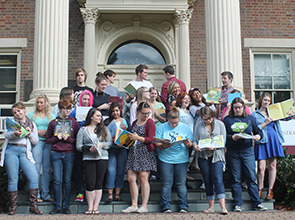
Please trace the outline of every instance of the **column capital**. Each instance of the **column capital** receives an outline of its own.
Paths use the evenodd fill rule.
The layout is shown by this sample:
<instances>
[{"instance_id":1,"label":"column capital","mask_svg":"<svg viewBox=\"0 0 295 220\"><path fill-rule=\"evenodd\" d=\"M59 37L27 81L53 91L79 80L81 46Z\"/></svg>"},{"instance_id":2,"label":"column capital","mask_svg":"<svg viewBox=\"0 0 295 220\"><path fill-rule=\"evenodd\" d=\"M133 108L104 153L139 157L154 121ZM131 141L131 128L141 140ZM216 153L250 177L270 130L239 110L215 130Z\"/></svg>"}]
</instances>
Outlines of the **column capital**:
<instances>
[{"instance_id":1,"label":"column capital","mask_svg":"<svg viewBox=\"0 0 295 220\"><path fill-rule=\"evenodd\" d=\"M100 15L98 11L98 9L92 9L80 8L80 12L81 12L84 23L89 23L87 22L95 23L96 23L96 22Z\"/></svg>"},{"instance_id":2,"label":"column capital","mask_svg":"<svg viewBox=\"0 0 295 220\"><path fill-rule=\"evenodd\" d=\"M192 15L193 9L191 8L192 9L180 10L176 10L174 16L178 24L185 23L187 23L188 24L190 20Z\"/></svg>"}]
</instances>

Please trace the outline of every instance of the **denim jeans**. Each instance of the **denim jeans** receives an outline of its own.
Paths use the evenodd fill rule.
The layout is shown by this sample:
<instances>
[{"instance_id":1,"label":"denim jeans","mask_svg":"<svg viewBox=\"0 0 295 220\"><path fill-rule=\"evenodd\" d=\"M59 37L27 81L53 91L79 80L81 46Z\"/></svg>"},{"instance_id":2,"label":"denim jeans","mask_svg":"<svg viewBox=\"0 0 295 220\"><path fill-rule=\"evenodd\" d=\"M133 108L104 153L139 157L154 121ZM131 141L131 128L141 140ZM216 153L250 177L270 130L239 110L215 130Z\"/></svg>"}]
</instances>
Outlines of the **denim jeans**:
<instances>
[{"instance_id":1,"label":"denim jeans","mask_svg":"<svg viewBox=\"0 0 295 220\"><path fill-rule=\"evenodd\" d=\"M51 144L46 144L44 141L43 151L42 168L43 174L42 172L41 183L41 196L44 200L48 200L50 198L50 194L49 192L50 188L51 170L50 151L51 153Z\"/></svg>"},{"instance_id":2,"label":"denim jeans","mask_svg":"<svg viewBox=\"0 0 295 220\"><path fill-rule=\"evenodd\" d=\"M107 151L109 152L109 157L108 168L106 178L106 188L111 189L116 187L117 188L123 188L124 182L124 177L126 165L127 157L127 150L123 148L111 148Z\"/></svg>"},{"instance_id":3,"label":"denim jeans","mask_svg":"<svg viewBox=\"0 0 295 220\"><path fill-rule=\"evenodd\" d=\"M175 185L177 189L178 201L178 209L184 209L188 210L187 194L186 179L187 173L188 163L175 164L171 164L160 161L159 162L159 168L161 175L162 180L161 193L161 203L160 201L161 210L171 209L171 188L172 190L173 181L175 181Z\"/></svg>"},{"instance_id":4,"label":"denim jeans","mask_svg":"<svg viewBox=\"0 0 295 220\"><path fill-rule=\"evenodd\" d=\"M28 160L26 152L26 147L24 146L7 145L7 147L5 153L5 166L8 178L8 191L17 191L18 189L19 167L21 168L26 177L29 182L29 189L34 189L38 188L38 176L36 168L34 164Z\"/></svg>"},{"instance_id":5,"label":"denim jeans","mask_svg":"<svg viewBox=\"0 0 295 220\"><path fill-rule=\"evenodd\" d=\"M69 208L70 199L71 191L71 177L74 163L75 159L75 153L65 153L61 152L51 151L51 162L53 170L54 188L54 202L55 208L59 209L60 210L63 208ZM62 203L62 200L62 186L64 186L64 199Z\"/></svg>"},{"instance_id":6,"label":"denim jeans","mask_svg":"<svg viewBox=\"0 0 295 220\"><path fill-rule=\"evenodd\" d=\"M259 199L258 188L256 181L255 163L255 159L253 147L248 148L240 149L234 149L228 148L227 153L227 160L232 189L233 202L233 206L241 206L243 202L242 199L241 173L242 175L242 172L247 183L249 196L252 202L253 207L255 207L260 204L261 204L261 200Z\"/></svg>"},{"instance_id":7,"label":"denim jeans","mask_svg":"<svg viewBox=\"0 0 295 220\"><path fill-rule=\"evenodd\" d=\"M214 188L218 199L225 198L225 191L223 181L223 162L221 161L217 161L219 162L212 163L212 157L209 157L208 160L202 158L198 158L198 161L201 173L203 177L205 184L206 195L208 200L214 200Z\"/></svg>"}]
</instances>

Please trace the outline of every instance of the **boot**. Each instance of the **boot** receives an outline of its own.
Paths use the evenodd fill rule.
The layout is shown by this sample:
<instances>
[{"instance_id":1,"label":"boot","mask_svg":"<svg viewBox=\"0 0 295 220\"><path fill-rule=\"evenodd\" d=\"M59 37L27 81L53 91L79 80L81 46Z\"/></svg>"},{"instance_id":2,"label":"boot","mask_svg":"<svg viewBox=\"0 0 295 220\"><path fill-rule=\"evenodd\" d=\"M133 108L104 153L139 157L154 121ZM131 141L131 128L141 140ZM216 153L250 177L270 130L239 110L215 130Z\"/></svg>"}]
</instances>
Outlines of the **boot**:
<instances>
[{"instance_id":1,"label":"boot","mask_svg":"<svg viewBox=\"0 0 295 220\"><path fill-rule=\"evenodd\" d=\"M32 213L37 214L42 214L41 210L40 212L37 205L38 192L38 188L35 189L30 189L29 192L30 208L30 210L28 210Z\"/></svg>"},{"instance_id":2,"label":"boot","mask_svg":"<svg viewBox=\"0 0 295 220\"><path fill-rule=\"evenodd\" d=\"M10 209L8 213L10 215L15 215L16 213L17 203L18 191L10 191L8 192L10 204Z\"/></svg>"},{"instance_id":3,"label":"boot","mask_svg":"<svg viewBox=\"0 0 295 220\"><path fill-rule=\"evenodd\" d=\"M259 189L259 197L261 200L262 194L262 189Z\"/></svg>"},{"instance_id":4,"label":"boot","mask_svg":"<svg viewBox=\"0 0 295 220\"><path fill-rule=\"evenodd\" d=\"M273 189L269 189L268 192L268 193L265 199L268 200L274 199L273 198Z\"/></svg>"}]
</instances>

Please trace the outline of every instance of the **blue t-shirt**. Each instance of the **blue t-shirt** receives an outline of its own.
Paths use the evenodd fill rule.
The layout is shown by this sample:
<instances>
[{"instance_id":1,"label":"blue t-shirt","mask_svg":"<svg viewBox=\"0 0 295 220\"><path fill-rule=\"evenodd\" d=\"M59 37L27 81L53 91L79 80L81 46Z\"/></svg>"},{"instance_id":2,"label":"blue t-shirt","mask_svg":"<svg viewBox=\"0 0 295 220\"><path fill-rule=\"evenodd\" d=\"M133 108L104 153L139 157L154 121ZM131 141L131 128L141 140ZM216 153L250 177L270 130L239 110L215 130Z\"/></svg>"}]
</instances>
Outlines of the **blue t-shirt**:
<instances>
[{"instance_id":1,"label":"blue t-shirt","mask_svg":"<svg viewBox=\"0 0 295 220\"><path fill-rule=\"evenodd\" d=\"M179 140L185 139L188 138L192 141L193 141L193 135L191 130L190 127L185 124L181 122L179 122L178 126L174 128L171 127L168 123L169 122L165 122L157 127L156 132L156 136L157 138L168 139L173 142ZM165 149L160 149L159 152L158 157L160 161L171 164L177 164L184 163L188 162L189 158L189 150L183 143L179 145L175 145L169 148Z\"/></svg>"}]
</instances>

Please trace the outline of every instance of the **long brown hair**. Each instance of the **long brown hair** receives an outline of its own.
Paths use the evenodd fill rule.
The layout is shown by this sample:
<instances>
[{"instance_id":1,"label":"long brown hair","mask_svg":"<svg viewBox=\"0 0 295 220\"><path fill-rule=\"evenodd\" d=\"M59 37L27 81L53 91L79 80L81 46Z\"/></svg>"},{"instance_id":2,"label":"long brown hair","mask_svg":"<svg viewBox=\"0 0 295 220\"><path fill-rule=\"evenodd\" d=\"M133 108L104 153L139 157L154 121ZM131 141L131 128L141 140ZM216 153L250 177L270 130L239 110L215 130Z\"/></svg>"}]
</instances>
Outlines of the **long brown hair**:
<instances>
[{"instance_id":1,"label":"long brown hair","mask_svg":"<svg viewBox=\"0 0 295 220\"><path fill-rule=\"evenodd\" d=\"M257 104L257 109L260 109L262 104L262 101L265 96L268 96L270 99L270 104L272 104L272 99L271 94L267 92L263 92L260 96Z\"/></svg>"},{"instance_id":2,"label":"long brown hair","mask_svg":"<svg viewBox=\"0 0 295 220\"><path fill-rule=\"evenodd\" d=\"M248 116L245 106L244 101L243 102L242 98L238 97L234 99L231 104L231 108L229 114L230 117L235 117L235 114L233 108L234 108L233 105L237 103L241 103L243 107L243 110L242 117L244 117L244 118Z\"/></svg>"},{"instance_id":3,"label":"long brown hair","mask_svg":"<svg viewBox=\"0 0 295 220\"><path fill-rule=\"evenodd\" d=\"M215 122L214 124L214 119L215 115L213 111L210 107L206 106L204 106L204 107L200 109L200 114L201 118L203 119L202 117L205 116L209 116L213 118L213 120L211 124L211 136L212 134L213 129L214 131Z\"/></svg>"}]
</instances>

